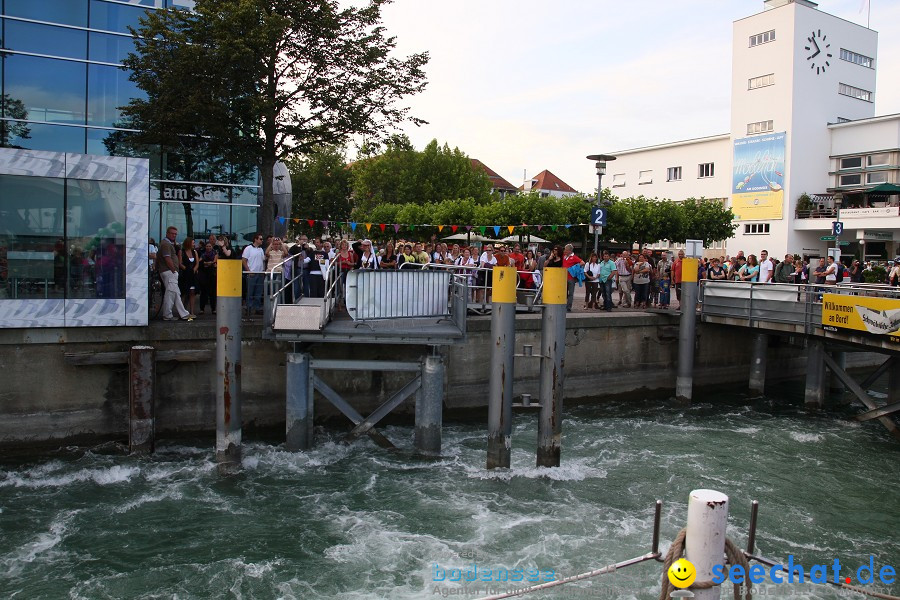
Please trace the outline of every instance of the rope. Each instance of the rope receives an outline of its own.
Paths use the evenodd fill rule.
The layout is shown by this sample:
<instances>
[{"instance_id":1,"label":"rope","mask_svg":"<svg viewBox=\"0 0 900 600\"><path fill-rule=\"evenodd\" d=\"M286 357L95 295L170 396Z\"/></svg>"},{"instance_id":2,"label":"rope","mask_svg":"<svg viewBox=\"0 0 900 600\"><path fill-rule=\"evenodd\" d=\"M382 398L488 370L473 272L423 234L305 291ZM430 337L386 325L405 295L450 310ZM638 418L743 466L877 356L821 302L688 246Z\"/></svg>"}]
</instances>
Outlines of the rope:
<instances>
[{"instance_id":1,"label":"rope","mask_svg":"<svg viewBox=\"0 0 900 600\"><path fill-rule=\"evenodd\" d=\"M682 529L675 537L666 555L663 563L662 586L659 600L669 600L670 596L676 589L668 579L668 571L672 564L684 556L684 545L686 534L686 529ZM743 566L745 573L749 572L749 564L742 550L735 545L731 540L726 538L725 543L726 564ZM695 581L688 589L698 590L703 589L710 589L716 586L712 581ZM734 600L741 600L740 590L742 586L734 584ZM744 600L752 600L749 586L744 586L745 592Z\"/></svg>"}]
</instances>

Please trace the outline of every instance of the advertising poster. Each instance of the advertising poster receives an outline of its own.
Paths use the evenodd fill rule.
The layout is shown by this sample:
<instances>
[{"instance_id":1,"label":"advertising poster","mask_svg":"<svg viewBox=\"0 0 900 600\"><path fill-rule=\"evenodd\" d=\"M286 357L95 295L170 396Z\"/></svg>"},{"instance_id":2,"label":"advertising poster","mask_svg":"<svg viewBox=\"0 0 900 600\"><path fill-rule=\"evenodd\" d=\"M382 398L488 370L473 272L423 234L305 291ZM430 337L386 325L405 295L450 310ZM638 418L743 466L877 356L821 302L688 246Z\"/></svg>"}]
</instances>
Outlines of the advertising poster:
<instances>
[{"instance_id":1,"label":"advertising poster","mask_svg":"<svg viewBox=\"0 0 900 600\"><path fill-rule=\"evenodd\" d=\"M823 298L822 311L822 325L826 330L849 329L881 336L888 336L893 342L900 342L900 299L880 298L832 294L825 293Z\"/></svg>"},{"instance_id":2,"label":"advertising poster","mask_svg":"<svg viewBox=\"0 0 900 600\"><path fill-rule=\"evenodd\" d=\"M785 158L785 148L786 132L782 132L737 139L734 143L734 163L732 185L732 209L738 221L757 220L778 220L783 219Z\"/></svg>"}]
</instances>

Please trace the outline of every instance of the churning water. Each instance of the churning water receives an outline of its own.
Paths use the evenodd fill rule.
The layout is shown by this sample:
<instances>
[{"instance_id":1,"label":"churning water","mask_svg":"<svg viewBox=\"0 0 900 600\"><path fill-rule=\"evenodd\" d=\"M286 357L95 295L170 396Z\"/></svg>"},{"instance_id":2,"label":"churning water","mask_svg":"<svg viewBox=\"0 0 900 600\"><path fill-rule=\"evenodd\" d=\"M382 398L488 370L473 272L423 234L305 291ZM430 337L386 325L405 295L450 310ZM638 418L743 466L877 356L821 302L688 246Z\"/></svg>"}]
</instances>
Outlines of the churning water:
<instances>
[{"instance_id":1,"label":"churning water","mask_svg":"<svg viewBox=\"0 0 900 600\"><path fill-rule=\"evenodd\" d=\"M5 598L476 598L490 585L449 581L451 573L524 570L525 583L497 583L496 589L525 585L536 570L542 580L550 570L557 579L649 552L654 500L665 500L662 528L663 550L685 521L688 492L695 488L713 488L731 496L730 538L744 546L751 499L761 501L757 552L784 561L790 553L800 565L830 564L837 558L854 570L874 556L875 565L900 567L900 447L877 423L857 424L837 415L808 415L796 406L797 391L750 402L738 393L708 397L685 410L667 401L619 402L568 409L564 423L563 467L557 469L535 469L536 416L516 415L512 470L488 473L485 468L486 427L483 421L445 423L443 460L422 461L409 453L387 453L369 442L340 443L342 431L321 429L313 452L291 453L266 442L245 443L242 474L219 477L208 442L161 442L155 455L147 459L107 451L70 449L29 461L0 461L0 596ZM533 598L616 598L621 600L657 598L662 565L652 561L586 582L528 596ZM824 585L779 585L773 593L785 598L863 598ZM412 426L391 426L383 430L390 439L411 447Z\"/></svg>"}]
</instances>

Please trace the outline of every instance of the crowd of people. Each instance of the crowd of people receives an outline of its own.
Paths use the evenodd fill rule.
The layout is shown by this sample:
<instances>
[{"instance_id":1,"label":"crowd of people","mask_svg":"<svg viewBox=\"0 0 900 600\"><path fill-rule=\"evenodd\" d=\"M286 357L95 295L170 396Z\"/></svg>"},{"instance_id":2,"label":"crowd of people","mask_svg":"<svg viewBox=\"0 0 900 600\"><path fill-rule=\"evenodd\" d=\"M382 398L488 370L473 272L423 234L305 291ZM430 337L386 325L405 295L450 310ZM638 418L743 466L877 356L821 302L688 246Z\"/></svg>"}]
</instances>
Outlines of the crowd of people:
<instances>
[{"instance_id":1,"label":"crowd of people","mask_svg":"<svg viewBox=\"0 0 900 600\"><path fill-rule=\"evenodd\" d=\"M162 311L164 320L192 320L208 308L215 314L216 300L216 268L218 260L241 259L245 276L244 299L247 314L262 314L265 273L275 273L288 303L303 297L324 297L328 271L334 264L338 296L348 272L355 269L392 269L453 268L467 276L472 302L490 302L492 266L514 266L518 274L518 288L527 290L539 287L545 267L567 268L567 311L576 306L576 290L583 287L584 299L582 310L612 311L616 306L628 309L667 309L681 301L683 249L674 256L647 248L640 252L605 250L580 258L571 244L525 249L519 244L486 243L481 246L441 242L389 241L380 246L368 239L331 241L301 234L291 244L277 236L256 235L243 250L232 249L228 236L214 234L198 245L190 236L177 243L177 229L170 226L158 247L150 241L151 265L159 274L166 288ZM699 259L697 279L828 285L844 281L863 282L865 271L872 271L875 265L854 260L846 266L829 257L808 261L787 253L781 261L763 249L758 255L739 252L735 255ZM900 260L888 261L886 283L900 286Z\"/></svg>"}]
</instances>

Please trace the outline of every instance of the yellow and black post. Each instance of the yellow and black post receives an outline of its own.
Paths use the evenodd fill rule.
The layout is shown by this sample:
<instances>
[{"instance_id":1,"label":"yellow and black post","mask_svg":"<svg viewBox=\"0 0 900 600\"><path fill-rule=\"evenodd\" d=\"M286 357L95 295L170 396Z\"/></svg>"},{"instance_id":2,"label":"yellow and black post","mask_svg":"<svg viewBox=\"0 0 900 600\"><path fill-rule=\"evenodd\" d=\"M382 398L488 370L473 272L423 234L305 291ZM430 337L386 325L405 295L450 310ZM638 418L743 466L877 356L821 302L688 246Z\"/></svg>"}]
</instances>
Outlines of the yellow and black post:
<instances>
[{"instance_id":1,"label":"yellow and black post","mask_svg":"<svg viewBox=\"0 0 900 600\"><path fill-rule=\"evenodd\" d=\"M492 341L491 366L489 385L487 469L510 468L512 420L512 405L514 366L516 292L516 268L507 266L501 267L494 266L493 270L492 291L491 340Z\"/></svg>"},{"instance_id":2,"label":"yellow and black post","mask_svg":"<svg viewBox=\"0 0 900 600\"><path fill-rule=\"evenodd\" d=\"M241 463L241 444L242 430L241 407L241 354L242 332L241 313L242 279L242 262L237 260L221 260L217 266L217 338L216 361L217 371L216 394L216 459L222 471Z\"/></svg>"},{"instance_id":3,"label":"yellow and black post","mask_svg":"<svg viewBox=\"0 0 900 600\"><path fill-rule=\"evenodd\" d=\"M676 382L676 398L683 403L690 403L692 398L693 372L696 331L696 309L698 294L698 271L699 267L697 258L683 258L681 266L681 279L680 322L677 377Z\"/></svg>"},{"instance_id":4,"label":"yellow and black post","mask_svg":"<svg viewBox=\"0 0 900 600\"><path fill-rule=\"evenodd\" d=\"M563 399L567 288L567 270L563 268L545 268L543 272L543 306L541 340L540 395L540 412L538 428L537 466L556 467L560 466L561 446L561 428Z\"/></svg>"}]
</instances>

